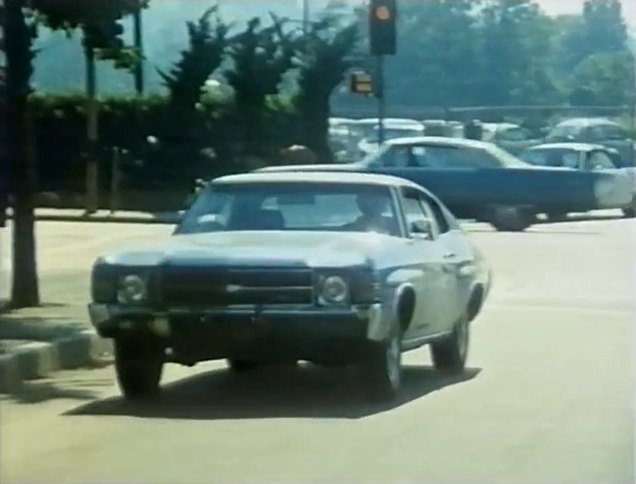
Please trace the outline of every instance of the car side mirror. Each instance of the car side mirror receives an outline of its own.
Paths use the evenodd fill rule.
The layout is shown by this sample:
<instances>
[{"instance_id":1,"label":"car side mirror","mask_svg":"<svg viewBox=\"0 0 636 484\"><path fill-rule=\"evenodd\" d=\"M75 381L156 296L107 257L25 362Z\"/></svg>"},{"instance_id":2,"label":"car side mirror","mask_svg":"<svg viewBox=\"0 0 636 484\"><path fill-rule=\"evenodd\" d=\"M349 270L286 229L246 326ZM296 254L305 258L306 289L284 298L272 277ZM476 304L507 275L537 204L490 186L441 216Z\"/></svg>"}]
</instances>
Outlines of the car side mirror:
<instances>
[{"instance_id":1,"label":"car side mirror","mask_svg":"<svg viewBox=\"0 0 636 484\"><path fill-rule=\"evenodd\" d=\"M410 227L410 231L411 235L421 239L430 240L431 238L431 226L430 222L422 220L411 222Z\"/></svg>"}]
</instances>

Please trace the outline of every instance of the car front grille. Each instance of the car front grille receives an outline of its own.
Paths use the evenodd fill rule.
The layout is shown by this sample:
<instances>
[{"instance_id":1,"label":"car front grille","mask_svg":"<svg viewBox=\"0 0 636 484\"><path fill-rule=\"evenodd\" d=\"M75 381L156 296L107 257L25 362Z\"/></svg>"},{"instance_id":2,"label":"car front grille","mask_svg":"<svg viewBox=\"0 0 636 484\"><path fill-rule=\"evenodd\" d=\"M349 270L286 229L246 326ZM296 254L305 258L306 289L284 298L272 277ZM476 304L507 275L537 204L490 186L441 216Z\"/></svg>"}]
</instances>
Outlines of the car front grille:
<instances>
[{"instance_id":1,"label":"car front grille","mask_svg":"<svg viewBox=\"0 0 636 484\"><path fill-rule=\"evenodd\" d=\"M164 306L193 306L197 307L214 306L272 304L294 304L301 305L313 303L313 288L311 271L306 269L272 269L268 268L256 269L217 268L169 266L162 269L160 288L160 299Z\"/></svg>"}]
</instances>

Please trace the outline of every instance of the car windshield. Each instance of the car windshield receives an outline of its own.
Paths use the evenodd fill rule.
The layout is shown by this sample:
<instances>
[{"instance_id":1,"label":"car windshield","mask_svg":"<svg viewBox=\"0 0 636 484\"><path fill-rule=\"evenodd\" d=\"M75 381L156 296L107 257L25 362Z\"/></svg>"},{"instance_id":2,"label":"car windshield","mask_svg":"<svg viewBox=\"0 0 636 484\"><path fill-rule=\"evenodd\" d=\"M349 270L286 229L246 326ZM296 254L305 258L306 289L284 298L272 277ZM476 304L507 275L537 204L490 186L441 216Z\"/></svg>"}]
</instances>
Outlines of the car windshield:
<instances>
[{"instance_id":1,"label":"car windshield","mask_svg":"<svg viewBox=\"0 0 636 484\"><path fill-rule=\"evenodd\" d=\"M546 139L555 141L558 140L576 139L580 134L582 130L582 126L569 124L567 125L557 125L548 135Z\"/></svg>"},{"instance_id":2,"label":"car windshield","mask_svg":"<svg viewBox=\"0 0 636 484\"><path fill-rule=\"evenodd\" d=\"M213 185L204 190L185 216L176 233L183 234L228 231L258 231L265 230L288 231L346 231L361 232L376 231L399 236L399 225L390 190L387 186L337 183L269 183L233 183Z\"/></svg>"}]
</instances>

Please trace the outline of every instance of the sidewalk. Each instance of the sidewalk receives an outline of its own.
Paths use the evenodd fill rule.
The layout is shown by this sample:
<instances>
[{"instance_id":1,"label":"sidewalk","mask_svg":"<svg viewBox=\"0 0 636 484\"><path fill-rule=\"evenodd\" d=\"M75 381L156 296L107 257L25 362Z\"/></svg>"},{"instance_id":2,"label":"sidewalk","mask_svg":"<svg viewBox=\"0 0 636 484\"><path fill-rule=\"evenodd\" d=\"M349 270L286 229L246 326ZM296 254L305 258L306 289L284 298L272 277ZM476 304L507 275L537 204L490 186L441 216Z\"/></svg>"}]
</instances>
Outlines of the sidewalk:
<instances>
[{"instance_id":1,"label":"sidewalk","mask_svg":"<svg viewBox=\"0 0 636 484\"><path fill-rule=\"evenodd\" d=\"M83 209L38 208L35 210L36 220L47 221L91 222L130 223L153 224L177 224L183 212L181 211L151 213L147 212L122 211L112 212L108 210L102 210L90 215L86 215ZM9 210L8 219L12 219L12 214Z\"/></svg>"}]
</instances>

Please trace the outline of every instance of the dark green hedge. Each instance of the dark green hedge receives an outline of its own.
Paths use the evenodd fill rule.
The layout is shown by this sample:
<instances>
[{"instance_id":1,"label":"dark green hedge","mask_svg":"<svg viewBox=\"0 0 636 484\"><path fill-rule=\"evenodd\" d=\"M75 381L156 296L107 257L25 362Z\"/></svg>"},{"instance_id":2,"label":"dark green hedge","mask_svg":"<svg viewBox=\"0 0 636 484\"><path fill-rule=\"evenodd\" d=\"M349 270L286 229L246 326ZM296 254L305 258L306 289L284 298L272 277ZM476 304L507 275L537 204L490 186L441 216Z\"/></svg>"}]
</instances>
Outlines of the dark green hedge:
<instances>
[{"instance_id":1,"label":"dark green hedge","mask_svg":"<svg viewBox=\"0 0 636 484\"><path fill-rule=\"evenodd\" d=\"M252 167L245 163L246 155L258 156L265 163L276 163L277 155L281 148L297 142L296 117L290 102L278 98L270 100L264 116L265 121L259 136L259 153L243 153L240 127L233 112L231 99L204 97L197 111L180 117L170 110L166 98L160 95L141 98L108 98L99 101L100 167L100 189L107 190L110 183L110 164L113 146L128 151L122 163L124 188L146 190L159 188L182 189L191 187L193 179L243 171ZM80 95L51 96L35 95L31 99L31 110L34 122L38 180L38 190L43 191L59 191L82 192L84 188L85 155L87 148L86 125L86 99ZM151 146L146 142L148 135L159 138L159 144Z\"/></svg>"}]
</instances>

